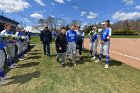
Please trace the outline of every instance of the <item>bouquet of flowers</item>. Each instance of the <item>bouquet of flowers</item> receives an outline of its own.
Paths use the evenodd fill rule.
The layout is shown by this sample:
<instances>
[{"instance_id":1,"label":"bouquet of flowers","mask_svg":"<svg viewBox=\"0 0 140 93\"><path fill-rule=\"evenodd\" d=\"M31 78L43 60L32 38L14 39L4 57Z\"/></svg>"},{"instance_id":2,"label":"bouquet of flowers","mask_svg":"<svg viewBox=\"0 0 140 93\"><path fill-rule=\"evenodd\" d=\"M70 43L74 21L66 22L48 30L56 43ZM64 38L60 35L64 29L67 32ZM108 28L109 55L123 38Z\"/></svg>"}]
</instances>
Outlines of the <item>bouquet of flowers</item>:
<instances>
[{"instance_id":1,"label":"bouquet of flowers","mask_svg":"<svg viewBox=\"0 0 140 93\"><path fill-rule=\"evenodd\" d=\"M12 43L15 43L17 40L16 35L10 35L9 41Z\"/></svg>"},{"instance_id":2,"label":"bouquet of flowers","mask_svg":"<svg viewBox=\"0 0 140 93\"><path fill-rule=\"evenodd\" d=\"M10 35L6 33L7 34L1 35L2 40L9 40L10 39Z\"/></svg>"},{"instance_id":3,"label":"bouquet of flowers","mask_svg":"<svg viewBox=\"0 0 140 93\"><path fill-rule=\"evenodd\" d=\"M98 29L98 33L101 33L103 29Z\"/></svg>"},{"instance_id":4,"label":"bouquet of flowers","mask_svg":"<svg viewBox=\"0 0 140 93\"><path fill-rule=\"evenodd\" d=\"M19 39L22 43L23 42L26 40L26 37L24 36L20 36Z\"/></svg>"}]
</instances>

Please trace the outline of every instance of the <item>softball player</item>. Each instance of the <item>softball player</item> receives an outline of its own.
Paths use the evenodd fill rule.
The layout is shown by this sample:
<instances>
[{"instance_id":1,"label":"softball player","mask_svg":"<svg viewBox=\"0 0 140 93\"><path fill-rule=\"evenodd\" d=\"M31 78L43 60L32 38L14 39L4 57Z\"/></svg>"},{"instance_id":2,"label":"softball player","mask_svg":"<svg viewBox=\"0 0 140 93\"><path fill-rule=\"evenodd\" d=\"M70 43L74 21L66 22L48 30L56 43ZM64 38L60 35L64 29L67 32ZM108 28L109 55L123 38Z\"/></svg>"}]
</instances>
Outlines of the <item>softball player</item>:
<instances>
[{"instance_id":1,"label":"softball player","mask_svg":"<svg viewBox=\"0 0 140 93\"><path fill-rule=\"evenodd\" d=\"M93 26L93 30L89 32L91 33L87 34L89 35L90 41L90 56L91 58L93 51L94 53L94 57L91 59L95 59L97 55L97 51L98 39L98 35L96 31L97 30L95 26Z\"/></svg>"},{"instance_id":2,"label":"softball player","mask_svg":"<svg viewBox=\"0 0 140 93\"><path fill-rule=\"evenodd\" d=\"M111 28L110 27L110 20L106 20L103 24L102 22L104 29L101 33L101 38L100 51L99 59L96 61L95 60L96 63L101 61L103 55L103 51L105 53L106 57L106 61L105 68L108 68L109 66L110 57L109 53L110 47L110 40L112 32Z\"/></svg>"},{"instance_id":3,"label":"softball player","mask_svg":"<svg viewBox=\"0 0 140 93\"><path fill-rule=\"evenodd\" d=\"M15 64L16 66L15 61L15 42L13 42L9 41L9 42L5 48L7 55L7 61L9 69L16 68ZM9 24L5 24L5 30L4 30L0 33L3 35L8 34L10 36L14 35L12 31L10 31L11 29L11 25Z\"/></svg>"},{"instance_id":4,"label":"softball player","mask_svg":"<svg viewBox=\"0 0 140 93\"><path fill-rule=\"evenodd\" d=\"M76 31L73 30L75 30L77 26L76 25L72 25L71 28L71 30L68 30L66 34L66 36L68 44L68 54L71 54L72 56L72 62L74 65L78 65L76 63L76 49L77 39L77 35Z\"/></svg>"},{"instance_id":5,"label":"softball player","mask_svg":"<svg viewBox=\"0 0 140 93\"><path fill-rule=\"evenodd\" d=\"M0 76L1 82L0 80L0 85L2 85L6 84L5 79L5 75L4 68L5 56L6 58L4 51L3 52L5 45L4 46L3 41L0 36Z\"/></svg>"},{"instance_id":6,"label":"softball player","mask_svg":"<svg viewBox=\"0 0 140 93\"><path fill-rule=\"evenodd\" d=\"M20 61L21 59L21 61L25 59L23 59L24 53L25 42L24 39L20 39L23 35L24 38L25 34L25 33L20 30L22 29L18 28L17 27L16 37L20 40L18 40L16 44L17 44L18 50L18 57Z\"/></svg>"}]
</instances>

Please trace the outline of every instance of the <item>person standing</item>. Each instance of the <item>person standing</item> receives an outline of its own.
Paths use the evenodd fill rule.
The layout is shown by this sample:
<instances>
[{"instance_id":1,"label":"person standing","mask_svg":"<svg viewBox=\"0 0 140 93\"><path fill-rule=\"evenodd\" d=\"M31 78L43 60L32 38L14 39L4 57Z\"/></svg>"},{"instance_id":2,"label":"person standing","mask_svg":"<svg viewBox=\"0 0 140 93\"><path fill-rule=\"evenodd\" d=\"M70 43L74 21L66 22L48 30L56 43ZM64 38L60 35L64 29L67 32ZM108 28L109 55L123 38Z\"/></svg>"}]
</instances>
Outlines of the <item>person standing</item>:
<instances>
[{"instance_id":1,"label":"person standing","mask_svg":"<svg viewBox=\"0 0 140 93\"><path fill-rule=\"evenodd\" d=\"M18 26L16 29L16 34L15 34L18 39L17 43L16 44L18 48L18 53L17 54L20 61L25 60L23 59L24 57L24 52L23 48L24 50L25 40L25 34ZM24 38L23 39L23 37L24 37Z\"/></svg>"},{"instance_id":2,"label":"person standing","mask_svg":"<svg viewBox=\"0 0 140 93\"><path fill-rule=\"evenodd\" d=\"M110 20L106 20L106 21L102 23L102 24L104 28L104 29L101 33L100 39L101 39L100 49L100 53L99 58L96 62L95 60L96 63L101 62L102 57L103 55L103 51L106 56L106 61L105 68L109 68L110 54L109 56L110 44L110 40L112 32L112 29L110 27Z\"/></svg>"},{"instance_id":3,"label":"person standing","mask_svg":"<svg viewBox=\"0 0 140 93\"><path fill-rule=\"evenodd\" d=\"M3 85L7 83L6 81L5 83L5 74L4 67L5 57L6 57L4 52L4 48L5 46L4 42L1 37L0 35L0 85Z\"/></svg>"},{"instance_id":4,"label":"person standing","mask_svg":"<svg viewBox=\"0 0 140 93\"><path fill-rule=\"evenodd\" d=\"M51 32L48 28L48 26L47 26L43 29L45 30L42 30L40 35L40 39L43 44L44 55L50 56L50 44L52 41L52 33Z\"/></svg>"},{"instance_id":5,"label":"person standing","mask_svg":"<svg viewBox=\"0 0 140 93\"><path fill-rule=\"evenodd\" d=\"M97 55L97 51L98 39L98 35L96 31L97 31L97 29L94 25L92 28L93 30L89 32L88 37L89 35L90 41L90 56L91 58L93 51L94 53L94 57L91 59L95 59Z\"/></svg>"},{"instance_id":6,"label":"person standing","mask_svg":"<svg viewBox=\"0 0 140 93\"><path fill-rule=\"evenodd\" d=\"M62 62L61 63L64 68L65 66L65 62L66 54L66 50L67 46L66 48L67 44L66 33L66 28L62 27L60 31L60 35L59 33L57 38L56 39L56 43L55 41L56 45L57 56L57 60L58 62L61 56L62 58Z\"/></svg>"},{"instance_id":7,"label":"person standing","mask_svg":"<svg viewBox=\"0 0 140 93\"><path fill-rule=\"evenodd\" d=\"M83 39L84 34L82 30L80 30L80 26L77 26L77 32L76 30L77 34L77 46L79 53L80 60L83 60L82 53L83 43L84 37Z\"/></svg>"},{"instance_id":8,"label":"person standing","mask_svg":"<svg viewBox=\"0 0 140 93\"><path fill-rule=\"evenodd\" d=\"M70 30L67 31L66 35L68 46L68 54L71 54L72 58L72 63L75 65L77 65L76 60L76 52L77 38L77 34L75 30L77 26L76 25L72 25Z\"/></svg>"},{"instance_id":9,"label":"person standing","mask_svg":"<svg viewBox=\"0 0 140 93\"><path fill-rule=\"evenodd\" d=\"M15 64L16 66L15 61L15 42L11 41L13 40L8 40L8 43L5 49L6 49L7 57L7 61L9 69L16 68ZM11 30L11 25L9 24L5 24L5 30L4 30L0 33L3 35L7 35L12 38L13 34L14 35L12 31Z\"/></svg>"}]
</instances>

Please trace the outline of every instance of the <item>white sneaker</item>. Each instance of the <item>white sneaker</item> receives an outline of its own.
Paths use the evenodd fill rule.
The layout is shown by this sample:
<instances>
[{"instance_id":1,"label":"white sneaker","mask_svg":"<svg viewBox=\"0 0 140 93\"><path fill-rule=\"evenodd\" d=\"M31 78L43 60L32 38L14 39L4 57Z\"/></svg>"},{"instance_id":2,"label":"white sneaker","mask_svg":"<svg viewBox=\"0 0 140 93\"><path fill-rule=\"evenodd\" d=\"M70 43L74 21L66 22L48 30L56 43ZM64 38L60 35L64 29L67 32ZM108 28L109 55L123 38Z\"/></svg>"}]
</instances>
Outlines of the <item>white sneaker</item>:
<instances>
[{"instance_id":1,"label":"white sneaker","mask_svg":"<svg viewBox=\"0 0 140 93\"><path fill-rule=\"evenodd\" d=\"M8 68L13 69L17 67L12 65Z\"/></svg>"},{"instance_id":2,"label":"white sneaker","mask_svg":"<svg viewBox=\"0 0 140 93\"><path fill-rule=\"evenodd\" d=\"M13 66L17 66L19 64L14 63Z\"/></svg>"},{"instance_id":3,"label":"white sneaker","mask_svg":"<svg viewBox=\"0 0 140 93\"><path fill-rule=\"evenodd\" d=\"M4 81L0 81L0 86L4 85L8 83L6 80L2 80Z\"/></svg>"},{"instance_id":4,"label":"white sneaker","mask_svg":"<svg viewBox=\"0 0 140 93\"><path fill-rule=\"evenodd\" d=\"M92 59L96 59L95 55Z\"/></svg>"},{"instance_id":5,"label":"white sneaker","mask_svg":"<svg viewBox=\"0 0 140 93\"><path fill-rule=\"evenodd\" d=\"M110 67L109 66L107 63L105 66L106 69Z\"/></svg>"},{"instance_id":6,"label":"white sneaker","mask_svg":"<svg viewBox=\"0 0 140 93\"><path fill-rule=\"evenodd\" d=\"M28 54L25 54L25 57L28 57Z\"/></svg>"},{"instance_id":7,"label":"white sneaker","mask_svg":"<svg viewBox=\"0 0 140 93\"><path fill-rule=\"evenodd\" d=\"M11 76L7 75L3 78L1 76L1 80L5 80L11 78Z\"/></svg>"},{"instance_id":8,"label":"white sneaker","mask_svg":"<svg viewBox=\"0 0 140 93\"><path fill-rule=\"evenodd\" d=\"M78 64L74 63L74 67L75 66Z\"/></svg>"},{"instance_id":9,"label":"white sneaker","mask_svg":"<svg viewBox=\"0 0 140 93\"><path fill-rule=\"evenodd\" d=\"M19 58L20 62L21 61L25 60L23 58Z\"/></svg>"},{"instance_id":10,"label":"white sneaker","mask_svg":"<svg viewBox=\"0 0 140 93\"><path fill-rule=\"evenodd\" d=\"M102 62L100 60L96 60L95 63L97 63Z\"/></svg>"}]
</instances>

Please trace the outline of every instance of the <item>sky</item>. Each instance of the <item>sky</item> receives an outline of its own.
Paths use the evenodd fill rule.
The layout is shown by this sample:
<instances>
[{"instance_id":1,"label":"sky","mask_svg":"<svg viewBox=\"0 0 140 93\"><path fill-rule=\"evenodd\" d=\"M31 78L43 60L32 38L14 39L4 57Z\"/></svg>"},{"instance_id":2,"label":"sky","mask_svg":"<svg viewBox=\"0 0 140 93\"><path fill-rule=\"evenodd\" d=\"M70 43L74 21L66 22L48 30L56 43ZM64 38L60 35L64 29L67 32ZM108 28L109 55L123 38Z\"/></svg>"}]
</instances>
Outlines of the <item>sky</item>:
<instances>
[{"instance_id":1,"label":"sky","mask_svg":"<svg viewBox=\"0 0 140 93\"><path fill-rule=\"evenodd\" d=\"M4 16L15 20L24 24L32 26L32 25L36 25L38 24L38 20L42 18L46 18L49 16L50 16L63 19L68 23L75 19L81 20L82 24L84 25L93 23L97 23L102 22L107 19L111 20L112 24L113 23L117 21L129 19L133 19L140 18L140 0L7 0L0 0L0 13L1 15L3 11Z\"/></svg>"}]
</instances>

